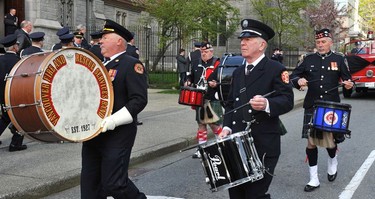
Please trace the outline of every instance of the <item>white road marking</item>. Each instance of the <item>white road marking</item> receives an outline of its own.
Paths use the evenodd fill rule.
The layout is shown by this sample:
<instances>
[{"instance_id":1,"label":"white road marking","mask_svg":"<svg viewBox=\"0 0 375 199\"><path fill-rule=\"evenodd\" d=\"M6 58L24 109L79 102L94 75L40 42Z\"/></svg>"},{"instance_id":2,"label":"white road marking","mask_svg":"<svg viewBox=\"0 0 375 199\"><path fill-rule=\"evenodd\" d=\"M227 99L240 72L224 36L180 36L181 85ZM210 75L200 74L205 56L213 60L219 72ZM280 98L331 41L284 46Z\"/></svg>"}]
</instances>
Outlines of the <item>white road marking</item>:
<instances>
[{"instance_id":1,"label":"white road marking","mask_svg":"<svg viewBox=\"0 0 375 199\"><path fill-rule=\"evenodd\" d=\"M151 196L147 195L147 197L146 195L147 199L185 199L183 198L177 198L173 197L161 196ZM113 199L113 197L107 197L107 199Z\"/></svg>"},{"instance_id":2,"label":"white road marking","mask_svg":"<svg viewBox=\"0 0 375 199\"><path fill-rule=\"evenodd\" d=\"M148 196L147 194L147 199L184 199L182 198L169 197L165 196Z\"/></svg>"},{"instance_id":3,"label":"white road marking","mask_svg":"<svg viewBox=\"0 0 375 199\"><path fill-rule=\"evenodd\" d=\"M365 176L367 172L375 160L375 150L373 150L365 161L360 168L356 173L348 185L345 187L344 191L340 194L339 199L351 199L354 193Z\"/></svg>"}]
</instances>

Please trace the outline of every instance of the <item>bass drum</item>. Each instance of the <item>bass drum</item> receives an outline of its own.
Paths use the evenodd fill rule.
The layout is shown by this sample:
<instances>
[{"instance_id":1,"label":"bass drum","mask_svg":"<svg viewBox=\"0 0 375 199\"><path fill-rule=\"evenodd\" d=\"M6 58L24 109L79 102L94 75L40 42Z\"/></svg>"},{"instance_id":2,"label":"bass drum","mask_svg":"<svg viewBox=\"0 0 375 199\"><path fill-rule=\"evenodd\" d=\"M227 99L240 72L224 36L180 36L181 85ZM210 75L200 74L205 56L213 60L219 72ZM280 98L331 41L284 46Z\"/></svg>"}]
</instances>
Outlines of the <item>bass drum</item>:
<instances>
[{"instance_id":1,"label":"bass drum","mask_svg":"<svg viewBox=\"0 0 375 199\"><path fill-rule=\"evenodd\" d=\"M90 52L86 50L75 48L66 48L58 51L34 54L20 60L13 68L10 73L6 78L5 99L5 108L13 124L20 133L34 140L45 142L60 142L64 141L73 142L82 142L93 138L101 132L100 124L104 118L111 114L113 105L113 90L111 81L106 69L101 62Z\"/></svg>"},{"instance_id":2,"label":"bass drum","mask_svg":"<svg viewBox=\"0 0 375 199\"><path fill-rule=\"evenodd\" d=\"M224 106L227 101L227 98L229 93L230 85L231 84L233 71L240 66L244 65L246 61L241 55L227 54L220 60L222 60L219 66L217 75L219 76L217 78L219 82L218 90L219 89L218 95L219 99Z\"/></svg>"}]
</instances>

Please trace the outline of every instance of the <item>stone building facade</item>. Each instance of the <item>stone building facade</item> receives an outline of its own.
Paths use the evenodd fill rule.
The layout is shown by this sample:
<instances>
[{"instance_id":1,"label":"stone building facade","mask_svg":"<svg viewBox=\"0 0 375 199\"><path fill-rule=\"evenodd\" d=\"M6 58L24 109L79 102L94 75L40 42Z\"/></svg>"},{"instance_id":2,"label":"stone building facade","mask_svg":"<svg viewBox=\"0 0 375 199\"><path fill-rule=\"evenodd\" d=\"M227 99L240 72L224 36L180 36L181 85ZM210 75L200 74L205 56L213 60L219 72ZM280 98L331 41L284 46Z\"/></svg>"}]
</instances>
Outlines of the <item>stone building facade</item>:
<instances>
[{"instance_id":1,"label":"stone building facade","mask_svg":"<svg viewBox=\"0 0 375 199\"><path fill-rule=\"evenodd\" d=\"M86 26L87 30L85 37L89 40L89 34L100 29L103 25L105 19L111 19L118 22L126 27L137 24L142 14L142 8L134 6L131 0L6 0L4 1L0 1L0 20L3 21L5 15L11 7L17 9L17 14L20 22L25 19L31 21L34 26L33 32L38 31L42 31L46 33L45 40L45 45L44 49L50 49L53 44L59 42L59 40L55 34L57 30L65 26L69 27L72 32L75 31L77 25L82 24ZM4 35L4 24L0 23L0 35Z\"/></svg>"}]
</instances>

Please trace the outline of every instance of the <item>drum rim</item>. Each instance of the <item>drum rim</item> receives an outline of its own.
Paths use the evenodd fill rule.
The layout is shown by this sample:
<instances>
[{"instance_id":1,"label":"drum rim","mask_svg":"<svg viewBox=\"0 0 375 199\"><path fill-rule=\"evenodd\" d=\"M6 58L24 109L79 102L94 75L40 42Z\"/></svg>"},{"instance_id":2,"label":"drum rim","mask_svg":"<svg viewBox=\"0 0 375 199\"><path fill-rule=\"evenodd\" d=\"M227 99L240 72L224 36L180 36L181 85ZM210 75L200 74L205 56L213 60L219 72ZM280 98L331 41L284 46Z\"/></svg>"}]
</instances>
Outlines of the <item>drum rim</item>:
<instances>
[{"instance_id":1,"label":"drum rim","mask_svg":"<svg viewBox=\"0 0 375 199\"><path fill-rule=\"evenodd\" d=\"M182 90L188 90L200 92L204 93L207 92L203 89L201 89L189 86L184 86L180 88L180 92Z\"/></svg>"},{"instance_id":2,"label":"drum rim","mask_svg":"<svg viewBox=\"0 0 375 199\"><path fill-rule=\"evenodd\" d=\"M349 110L353 107L349 104L343 103L330 101L320 100L315 100L314 103L314 107L318 107L316 106L322 105L322 107L333 108L340 108L338 107L347 108L345 109Z\"/></svg>"}]
</instances>

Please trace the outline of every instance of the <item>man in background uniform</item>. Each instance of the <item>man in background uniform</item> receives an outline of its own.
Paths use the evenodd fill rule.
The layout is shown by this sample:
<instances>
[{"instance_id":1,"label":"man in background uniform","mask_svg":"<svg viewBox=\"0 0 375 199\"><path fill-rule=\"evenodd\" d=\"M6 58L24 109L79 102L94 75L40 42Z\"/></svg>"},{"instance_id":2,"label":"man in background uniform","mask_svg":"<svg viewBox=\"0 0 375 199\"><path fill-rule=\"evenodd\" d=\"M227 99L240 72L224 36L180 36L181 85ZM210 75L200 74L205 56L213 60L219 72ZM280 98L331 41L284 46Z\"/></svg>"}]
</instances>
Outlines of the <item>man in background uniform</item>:
<instances>
[{"instance_id":1,"label":"man in background uniform","mask_svg":"<svg viewBox=\"0 0 375 199\"><path fill-rule=\"evenodd\" d=\"M4 55L0 56L0 78L3 80L5 79L6 74L9 74L14 65L20 60L19 56L17 55L18 49L17 37L15 34L11 34L0 40L0 43L4 45L6 52ZM6 81L1 81L0 82L0 96L1 108L2 114L0 122L0 135L2 134L9 124L10 124L9 128L12 134L13 134L11 142L9 146L9 151L11 152L23 150L27 149L27 146L22 144L24 136L19 134L16 129L11 123L10 119L8 115L4 109L5 98L4 93L5 89Z\"/></svg>"},{"instance_id":2,"label":"man in background uniform","mask_svg":"<svg viewBox=\"0 0 375 199\"><path fill-rule=\"evenodd\" d=\"M209 126L215 135L219 135L222 129L222 120L220 116L222 115L222 107L219 101L215 98L215 94L217 91L217 84L216 77L218 76L213 73L220 63L220 59L214 56L213 55L214 50L212 45L208 42L201 43L201 58L192 60L192 67L186 83L187 86L193 86L197 88L204 89L206 92L204 96L204 103L203 107L196 107L196 120L198 125L197 138L199 144L207 143L207 136L208 132L207 126ZM192 155L192 158L201 158L201 153L198 151Z\"/></svg>"},{"instance_id":3,"label":"man in background uniform","mask_svg":"<svg viewBox=\"0 0 375 199\"><path fill-rule=\"evenodd\" d=\"M21 51L20 55L21 59L22 57L30 55L35 53L42 52L43 52L42 48L44 43L44 39L45 33L43 32L35 32L30 34L30 37L32 41L32 46L29 47Z\"/></svg>"},{"instance_id":4,"label":"man in background uniform","mask_svg":"<svg viewBox=\"0 0 375 199\"><path fill-rule=\"evenodd\" d=\"M76 29L76 33L77 32L82 35L82 40L80 46L80 47L88 50L91 47L89 43L85 37L84 35L86 32L86 26L85 26L81 24L79 24Z\"/></svg>"},{"instance_id":5,"label":"man in background uniform","mask_svg":"<svg viewBox=\"0 0 375 199\"><path fill-rule=\"evenodd\" d=\"M74 35L74 42L73 44L74 46L79 48L83 48L82 44L83 38L83 33L79 32L75 32L73 33Z\"/></svg>"},{"instance_id":6,"label":"man in background uniform","mask_svg":"<svg viewBox=\"0 0 375 199\"><path fill-rule=\"evenodd\" d=\"M73 42L74 35L70 33L68 34L66 34L59 37L62 48L61 46L61 50L62 49L70 47L74 47Z\"/></svg>"},{"instance_id":7,"label":"man in background uniform","mask_svg":"<svg viewBox=\"0 0 375 199\"><path fill-rule=\"evenodd\" d=\"M139 59L139 51L138 47L135 46L135 41L134 36L135 38L135 33L133 32L130 33L133 35L133 39L129 42L128 42L126 50L126 54L131 56L137 59Z\"/></svg>"},{"instance_id":8,"label":"man in background uniform","mask_svg":"<svg viewBox=\"0 0 375 199\"><path fill-rule=\"evenodd\" d=\"M12 8L11 8L9 12L4 17L5 32L5 36L12 34L14 34L18 27L18 19L16 15L16 9Z\"/></svg>"},{"instance_id":9,"label":"man in background uniform","mask_svg":"<svg viewBox=\"0 0 375 199\"><path fill-rule=\"evenodd\" d=\"M91 38L91 41L92 45L89 50L90 51L103 62L104 61L104 57L101 53L100 44L99 44L101 36L101 32L97 31L99 32L95 32L90 34Z\"/></svg>"},{"instance_id":10,"label":"man in background uniform","mask_svg":"<svg viewBox=\"0 0 375 199\"><path fill-rule=\"evenodd\" d=\"M59 29L56 34L59 38L60 40L60 37L64 35L69 33L69 28L65 27L64 27L60 29ZM62 46L61 42L54 44L51 49L52 51L57 50L62 48Z\"/></svg>"},{"instance_id":11,"label":"man in background uniform","mask_svg":"<svg viewBox=\"0 0 375 199\"><path fill-rule=\"evenodd\" d=\"M194 46L193 51L189 52L188 56L187 57L187 61L188 71L191 71L192 66L191 63L195 60L199 60L201 57L201 53L200 48L202 44L201 42L194 42Z\"/></svg>"}]
</instances>

